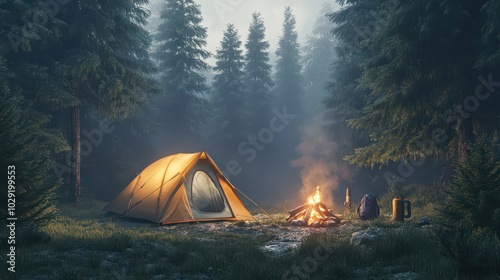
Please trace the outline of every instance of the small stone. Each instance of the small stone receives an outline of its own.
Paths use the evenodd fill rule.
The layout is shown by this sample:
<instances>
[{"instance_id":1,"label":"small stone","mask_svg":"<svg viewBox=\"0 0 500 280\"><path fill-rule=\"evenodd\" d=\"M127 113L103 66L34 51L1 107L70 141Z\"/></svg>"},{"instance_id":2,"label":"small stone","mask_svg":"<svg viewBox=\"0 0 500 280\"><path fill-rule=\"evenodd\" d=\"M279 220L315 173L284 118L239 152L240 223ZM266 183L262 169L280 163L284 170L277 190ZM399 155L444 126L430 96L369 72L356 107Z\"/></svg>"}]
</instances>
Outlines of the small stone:
<instances>
[{"instance_id":1,"label":"small stone","mask_svg":"<svg viewBox=\"0 0 500 280\"><path fill-rule=\"evenodd\" d=\"M430 224L430 220L426 217L424 217L420 219L416 222L415 223L416 225L421 226L427 225Z\"/></svg>"},{"instance_id":2,"label":"small stone","mask_svg":"<svg viewBox=\"0 0 500 280\"><path fill-rule=\"evenodd\" d=\"M338 225L338 223L336 221L332 220L328 220L324 222L323 225L323 226L328 227L334 227Z\"/></svg>"},{"instance_id":3,"label":"small stone","mask_svg":"<svg viewBox=\"0 0 500 280\"><path fill-rule=\"evenodd\" d=\"M351 239L351 244L360 245L358 244L366 245L371 243L372 242L376 239L381 238L385 236L385 232L380 228L377 228L373 227L366 230L353 233Z\"/></svg>"},{"instance_id":4,"label":"small stone","mask_svg":"<svg viewBox=\"0 0 500 280\"><path fill-rule=\"evenodd\" d=\"M315 221L317 222L313 222L309 225L312 227L317 228L321 226L323 224L319 221Z\"/></svg>"},{"instance_id":5,"label":"small stone","mask_svg":"<svg viewBox=\"0 0 500 280\"><path fill-rule=\"evenodd\" d=\"M291 225L292 226L296 226L300 227L307 226L307 222L304 220L292 220Z\"/></svg>"}]
</instances>

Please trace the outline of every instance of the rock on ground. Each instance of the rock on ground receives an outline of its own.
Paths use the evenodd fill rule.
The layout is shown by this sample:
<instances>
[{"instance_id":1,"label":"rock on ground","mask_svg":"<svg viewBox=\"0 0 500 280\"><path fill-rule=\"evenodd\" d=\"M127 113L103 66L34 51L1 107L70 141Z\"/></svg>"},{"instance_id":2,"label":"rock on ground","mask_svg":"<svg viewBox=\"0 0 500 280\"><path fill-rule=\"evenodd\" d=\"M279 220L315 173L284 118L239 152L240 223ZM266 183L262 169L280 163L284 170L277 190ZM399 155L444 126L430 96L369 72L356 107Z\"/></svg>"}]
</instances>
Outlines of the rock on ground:
<instances>
[{"instance_id":1,"label":"rock on ground","mask_svg":"<svg viewBox=\"0 0 500 280\"><path fill-rule=\"evenodd\" d=\"M381 228L373 227L366 230L355 232L352 234L351 239L351 244L358 245L367 245L371 244L374 240L382 238L386 235L386 232Z\"/></svg>"}]
</instances>

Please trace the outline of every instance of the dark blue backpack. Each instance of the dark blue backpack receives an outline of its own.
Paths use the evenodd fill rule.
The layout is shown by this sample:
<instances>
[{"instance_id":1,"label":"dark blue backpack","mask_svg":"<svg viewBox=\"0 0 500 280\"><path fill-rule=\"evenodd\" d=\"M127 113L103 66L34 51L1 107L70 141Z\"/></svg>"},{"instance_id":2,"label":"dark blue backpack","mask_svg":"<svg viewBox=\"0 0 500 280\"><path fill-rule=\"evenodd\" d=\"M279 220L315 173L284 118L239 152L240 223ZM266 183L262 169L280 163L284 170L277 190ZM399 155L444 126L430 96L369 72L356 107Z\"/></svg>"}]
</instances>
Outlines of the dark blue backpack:
<instances>
[{"instance_id":1,"label":"dark blue backpack","mask_svg":"<svg viewBox=\"0 0 500 280\"><path fill-rule=\"evenodd\" d=\"M369 193L362 198L361 203L357 210L358 217L362 220L370 220L378 217L380 213L380 210L377 201L379 198L375 194Z\"/></svg>"}]
</instances>

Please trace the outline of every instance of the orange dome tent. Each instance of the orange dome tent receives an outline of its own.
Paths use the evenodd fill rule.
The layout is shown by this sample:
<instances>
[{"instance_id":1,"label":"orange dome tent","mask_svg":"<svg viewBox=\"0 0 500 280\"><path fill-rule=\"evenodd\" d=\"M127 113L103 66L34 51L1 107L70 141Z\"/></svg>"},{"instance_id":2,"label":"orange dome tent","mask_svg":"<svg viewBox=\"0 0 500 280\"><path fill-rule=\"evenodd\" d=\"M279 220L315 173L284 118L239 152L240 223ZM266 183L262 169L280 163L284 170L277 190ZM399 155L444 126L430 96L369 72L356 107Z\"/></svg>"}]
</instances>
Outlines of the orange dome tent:
<instances>
[{"instance_id":1,"label":"orange dome tent","mask_svg":"<svg viewBox=\"0 0 500 280\"><path fill-rule=\"evenodd\" d=\"M166 224L199 221L228 220L252 220L253 218L236 193L236 190L218 168L205 151L192 154L177 154L160 159L147 167L112 201L103 210L116 213L124 217L137 218L161 224Z\"/></svg>"}]
</instances>

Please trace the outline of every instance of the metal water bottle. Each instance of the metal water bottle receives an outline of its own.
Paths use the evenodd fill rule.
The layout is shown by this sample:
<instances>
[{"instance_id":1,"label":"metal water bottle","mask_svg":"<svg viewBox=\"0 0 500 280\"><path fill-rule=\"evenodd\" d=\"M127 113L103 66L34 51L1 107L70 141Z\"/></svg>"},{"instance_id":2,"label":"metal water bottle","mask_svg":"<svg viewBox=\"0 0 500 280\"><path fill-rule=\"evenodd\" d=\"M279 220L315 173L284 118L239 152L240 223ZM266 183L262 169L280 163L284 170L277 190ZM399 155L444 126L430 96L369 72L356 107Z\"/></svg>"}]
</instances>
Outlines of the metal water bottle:
<instances>
[{"instance_id":1,"label":"metal water bottle","mask_svg":"<svg viewBox=\"0 0 500 280\"><path fill-rule=\"evenodd\" d=\"M399 221L404 221L405 218L410 218L411 216L411 202L408 200L404 200L399 197L397 197L392 200L393 205L393 219ZM404 214L404 205L407 204L407 215Z\"/></svg>"}]
</instances>

